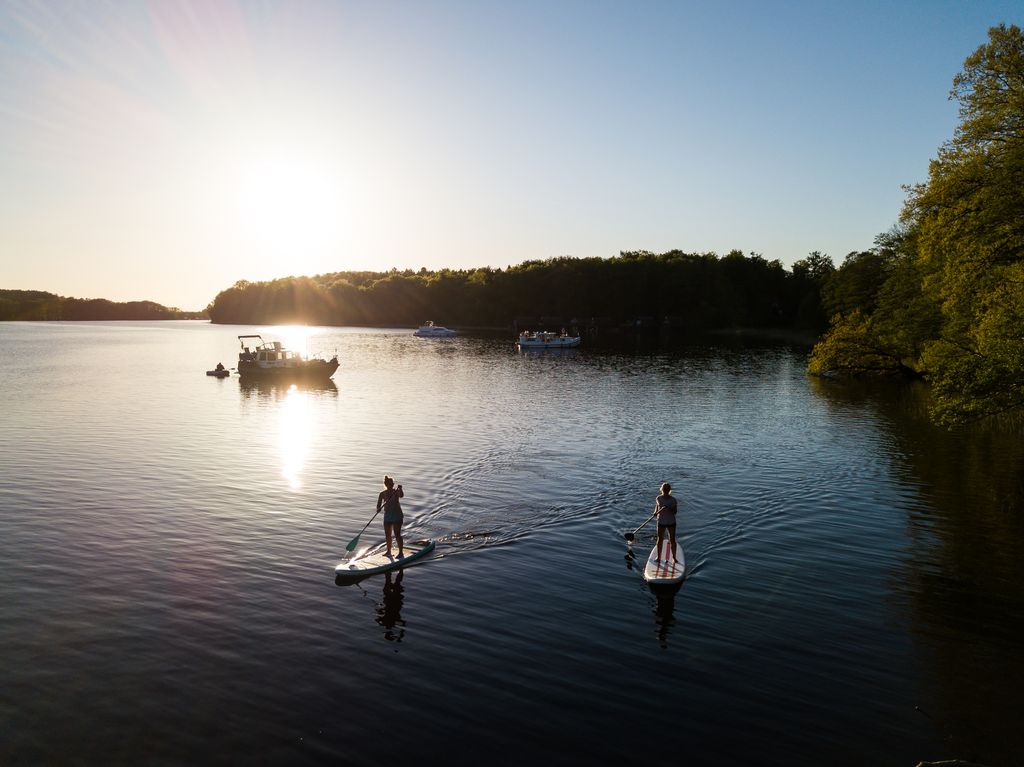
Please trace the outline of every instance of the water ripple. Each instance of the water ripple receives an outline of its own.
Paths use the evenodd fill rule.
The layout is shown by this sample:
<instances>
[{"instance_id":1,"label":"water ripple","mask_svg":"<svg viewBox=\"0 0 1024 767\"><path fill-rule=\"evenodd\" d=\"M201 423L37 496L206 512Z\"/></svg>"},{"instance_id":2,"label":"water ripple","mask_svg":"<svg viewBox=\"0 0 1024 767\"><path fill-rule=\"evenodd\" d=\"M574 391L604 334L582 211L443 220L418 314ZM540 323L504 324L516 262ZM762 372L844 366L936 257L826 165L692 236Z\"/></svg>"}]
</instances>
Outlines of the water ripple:
<instances>
[{"instance_id":1,"label":"water ripple","mask_svg":"<svg viewBox=\"0 0 1024 767\"><path fill-rule=\"evenodd\" d=\"M332 385L245 385L202 375L215 361L231 362L238 332L275 332L192 323L0 324L11 358L0 374L5 399L0 432L0 652L0 715L5 723L3 763L379 762L382 741L392 753L420 753L424 742L447 763L462 764L490 752L513 764L547 758L545 737L580 760L656 759L659 741L633 734L669 731L689 759L718 764L914 762L956 743L959 754L998 764L1024 749L1012 710L1024 675L1016 645L1024 625L1020 503L1024 459L1019 436L976 431L947 434L921 422L919 402L883 387L821 385L803 376L803 353L785 348L581 349L572 354L518 354L509 339L468 336L437 344L398 330L311 329L308 348L342 357ZM436 552L399 575L337 584L332 569L371 516L385 472L405 485L406 536L435 538ZM649 517L661 481L673 482L688 570L681 588L653 593L639 569L656 536L651 522L630 547L622 538ZM379 516L361 536L361 549L376 550L384 539ZM142 374L116 377L127 359Z\"/></svg>"}]
</instances>

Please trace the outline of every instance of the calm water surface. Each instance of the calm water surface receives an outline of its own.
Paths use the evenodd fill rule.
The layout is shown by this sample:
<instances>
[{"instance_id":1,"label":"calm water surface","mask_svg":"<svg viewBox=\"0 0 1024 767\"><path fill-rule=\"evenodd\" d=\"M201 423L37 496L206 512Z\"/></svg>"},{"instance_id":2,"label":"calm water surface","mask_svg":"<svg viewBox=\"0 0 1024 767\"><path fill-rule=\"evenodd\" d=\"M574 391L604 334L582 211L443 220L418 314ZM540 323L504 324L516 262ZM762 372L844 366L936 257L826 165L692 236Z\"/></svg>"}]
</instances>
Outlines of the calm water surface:
<instances>
[{"instance_id":1,"label":"calm water surface","mask_svg":"<svg viewBox=\"0 0 1024 767\"><path fill-rule=\"evenodd\" d=\"M937 430L924 420L921 391L809 380L802 351L785 348L706 347L518 353L506 338L415 339L408 330L312 329L299 341L342 360L333 383L318 387L248 386L203 375L218 361L234 365L240 333L262 332L286 340L294 330L172 323L0 324L5 361L0 371L0 762L7 764L374 763L428 753L434 763L613 763L673 753L685 764L913 765L918 759L970 758L996 765L1021 764L1024 678L1024 450L1019 429ZM385 471L404 485L408 537L436 537L436 553L400 576L336 585L333 569L370 515ZM650 514L660 481L675 485L689 576L676 593L654 593L641 581L639 564L655 538L648 524L631 550L622 537ZM376 547L384 536L375 522L360 543Z\"/></svg>"}]
</instances>

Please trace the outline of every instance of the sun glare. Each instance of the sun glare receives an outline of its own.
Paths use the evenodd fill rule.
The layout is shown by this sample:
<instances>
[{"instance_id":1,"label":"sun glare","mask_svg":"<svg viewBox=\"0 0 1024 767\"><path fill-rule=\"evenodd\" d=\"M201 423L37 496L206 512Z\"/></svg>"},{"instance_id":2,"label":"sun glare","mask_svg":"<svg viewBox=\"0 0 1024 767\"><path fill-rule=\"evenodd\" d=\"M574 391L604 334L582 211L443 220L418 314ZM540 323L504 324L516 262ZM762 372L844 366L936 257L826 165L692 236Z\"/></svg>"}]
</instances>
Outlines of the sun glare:
<instances>
[{"instance_id":1,"label":"sun glare","mask_svg":"<svg viewBox=\"0 0 1024 767\"><path fill-rule=\"evenodd\" d=\"M339 239L344 211L338 183L326 168L309 160L276 156L268 156L248 163L240 169L238 180L238 228L241 239L264 258L280 265L282 273L304 274L303 265L335 249Z\"/></svg>"},{"instance_id":2,"label":"sun glare","mask_svg":"<svg viewBox=\"0 0 1024 767\"><path fill-rule=\"evenodd\" d=\"M268 331L269 335L280 339L283 345L286 349L306 355L309 353L309 340L311 336L315 335L315 331L310 327L302 325L281 325L272 327Z\"/></svg>"}]
</instances>

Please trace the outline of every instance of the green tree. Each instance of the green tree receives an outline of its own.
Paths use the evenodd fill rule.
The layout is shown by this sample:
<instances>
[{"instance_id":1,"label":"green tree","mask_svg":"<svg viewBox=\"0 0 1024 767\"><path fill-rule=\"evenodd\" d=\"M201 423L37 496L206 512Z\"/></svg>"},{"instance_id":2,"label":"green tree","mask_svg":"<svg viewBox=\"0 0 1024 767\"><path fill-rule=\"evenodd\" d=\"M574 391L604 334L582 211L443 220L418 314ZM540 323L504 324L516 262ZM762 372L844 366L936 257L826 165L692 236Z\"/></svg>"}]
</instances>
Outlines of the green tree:
<instances>
[{"instance_id":1,"label":"green tree","mask_svg":"<svg viewBox=\"0 0 1024 767\"><path fill-rule=\"evenodd\" d=\"M822 301L822 290L835 271L835 266L828 256L818 251L813 251L805 258L794 263L792 269L797 308L797 318L800 325L818 330L824 329L828 324Z\"/></svg>"},{"instance_id":2,"label":"green tree","mask_svg":"<svg viewBox=\"0 0 1024 767\"><path fill-rule=\"evenodd\" d=\"M815 374L828 374L837 371L856 374L897 374L903 370L903 356L899 347L877 324L873 318L856 309L835 319L829 333L816 344L809 359L808 371Z\"/></svg>"},{"instance_id":3,"label":"green tree","mask_svg":"<svg viewBox=\"0 0 1024 767\"><path fill-rule=\"evenodd\" d=\"M935 413L942 421L953 422L1024 407L1024 289L1024 123L1024 36L1018 27L1001 25L989 30L989 41L968 58L954 81L951 97L958 101L961 121L952 139L942 146L936 159L930 164L928 182L910 189L903 217L917 228L919 260L933 276L925 285L941 301L942 325L940 336L925 348L923 358L935 390Z\"/></svg>"},{"instance_id":4,"label":"green tree","mask_svg":"<svg viewBox=\"0 0 1024 767\"><path fill-rule=\"evenodd\" d=\"M847 314L855 310L870 314L875 310L880 290L892 271L893 261L891 253L877 249L860 252L852 252L847 255L839 269L826 277L821 288L822 306L829 317Z\"/></svg>"},{"instance_id":5,"label":"green tree","mask_svg":"<svg viewBox=\"0 0 1024 767\"><path fill-rule=\"evenodd\" d=\"M955 77L950 97L959 103L960 124L930 164L928 181L909 188L902 215L902 226L876 240L876 250L855 256L825 284L825 304L836 311L831 330L812 352L810 371L898 369L920 372L933 384L933 415L942 422L952 423L1024 408L1024 36L1017 27L1001 25L989 30L989 41L966 59L963 71ZM880 360L899 361L896 365L877 364Z\"/></svg>"}]
</instances>

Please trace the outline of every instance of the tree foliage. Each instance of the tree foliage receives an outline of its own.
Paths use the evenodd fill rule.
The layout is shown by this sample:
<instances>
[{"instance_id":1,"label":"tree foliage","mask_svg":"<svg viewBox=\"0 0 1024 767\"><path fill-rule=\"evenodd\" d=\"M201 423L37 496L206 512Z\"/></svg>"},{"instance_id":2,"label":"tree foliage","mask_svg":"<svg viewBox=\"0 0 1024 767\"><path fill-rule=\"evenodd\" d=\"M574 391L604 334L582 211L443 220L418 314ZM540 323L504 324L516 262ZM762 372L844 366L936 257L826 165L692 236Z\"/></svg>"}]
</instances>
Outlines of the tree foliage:
<instances>
[{"instance_id":1,"label":"tree foliage","mask_svg":"<svg viewBox=\"0 0 1024 767\"><path fill-rule=\"evenodd\" d=\"M960 124L930 164L927 182L909 187L899 230L878 240L875 250L849 258L825 285L823 303L836 313L832 328L811 355L810 369L860 371L870 366L862 364L857 349L885 347L901 357L901 366L914 369L933 382L935 417L948 423L978 418L1024 407L1024 36L1016 25L990 28L988 42L966 59L963 71L955 77L950 97L959 103Z\"/></svg>"},{"instance_id":2,"label":"tree foliage","mask_svg":"<svg viewBox=\"0 0 1024 767\"><path fill-rule=\"evenodd\" d=\"M537 324L666 322L692 329L731 327L825 328L817 301L823 278L832 264L825 255L813 254L815 267L805 269L797 276L786 271L780 262L734 250L721 258L712 253L693 254L675 250L660 254L638 251L623 252L611 259L568 257L529 261L504 269L481 268L466 270L363 272L338 272L309 277L290 277L259 283L241 282L218 294L207 310L213 322L248 324L299 322L332 325L417 325L428 317L453 326L508 327L518 318Z\"/></svg>"}]
</instances>

